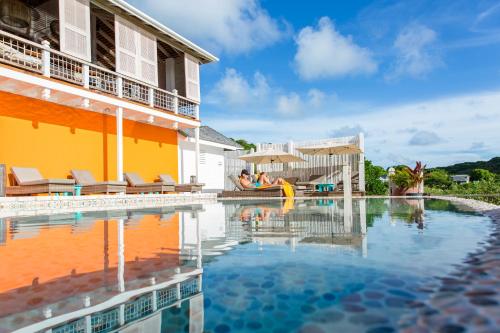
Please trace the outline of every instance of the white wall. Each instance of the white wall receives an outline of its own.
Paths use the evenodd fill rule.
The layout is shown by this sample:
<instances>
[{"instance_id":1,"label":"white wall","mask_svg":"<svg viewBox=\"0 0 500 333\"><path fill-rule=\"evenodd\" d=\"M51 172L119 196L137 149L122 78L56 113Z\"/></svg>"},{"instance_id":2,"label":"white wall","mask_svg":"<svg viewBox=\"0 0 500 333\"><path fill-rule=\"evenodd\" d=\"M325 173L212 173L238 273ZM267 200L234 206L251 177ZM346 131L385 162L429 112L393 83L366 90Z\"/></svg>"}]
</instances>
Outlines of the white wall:
<instances>
[{"instance_id":1,"label":"white wall","mask_svg":"<svg viewBox=\"0 0 500 333\"><path fill-rule=\"evenodd\" d=\"M200 224L200 235L203 242L211 239L224 238L225 236L225 227L226 219L224 206L220 203L215 204L203 205L203 211L198 211L198 216ZM197 229L195 216L190 212L179 212L180 226L179 230L180 244L184 243L185 246L195 247L197 243Z\"/></svg>"},{"instance_id":2,"label":"white wall","mask_svg":"<svg viewBox=\"0 0 500 333\"><path fill-rule=\"evenodd\" d=\"M200 173L198 181L205 184L203 190L207 191L224 190L224 161L223 148L214 147L202 144L200 144ZM188 142L185 137L179 135L179 183L190 183L190 177L196 173L195 166L195 144L192 142Z\"/></svg>"}]
</instances>

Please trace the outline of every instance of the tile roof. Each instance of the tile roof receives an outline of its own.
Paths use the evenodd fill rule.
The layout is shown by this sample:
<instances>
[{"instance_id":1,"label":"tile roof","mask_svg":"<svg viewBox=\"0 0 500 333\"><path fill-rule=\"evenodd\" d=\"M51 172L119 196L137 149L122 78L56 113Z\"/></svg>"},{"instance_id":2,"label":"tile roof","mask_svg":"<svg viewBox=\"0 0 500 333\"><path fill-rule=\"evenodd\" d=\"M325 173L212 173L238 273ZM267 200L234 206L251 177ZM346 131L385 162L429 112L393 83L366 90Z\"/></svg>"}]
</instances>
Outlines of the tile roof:
<instances>
[{"instance_id":1,"label":"tile roof","mask_svg":"<svg viewBox=\"0 0 500 333\"><path fill-rule=\"evenodd\" d=\"M217 143L234 147L238 149L242 149L244 148L233 140L225 136L219 132L212 128L208 126L200 126L200 140L202 140ZM184 129L180 130L181 134L194 139L194 129L188 128L190 129Z\"/></svg>"}]
</instances>

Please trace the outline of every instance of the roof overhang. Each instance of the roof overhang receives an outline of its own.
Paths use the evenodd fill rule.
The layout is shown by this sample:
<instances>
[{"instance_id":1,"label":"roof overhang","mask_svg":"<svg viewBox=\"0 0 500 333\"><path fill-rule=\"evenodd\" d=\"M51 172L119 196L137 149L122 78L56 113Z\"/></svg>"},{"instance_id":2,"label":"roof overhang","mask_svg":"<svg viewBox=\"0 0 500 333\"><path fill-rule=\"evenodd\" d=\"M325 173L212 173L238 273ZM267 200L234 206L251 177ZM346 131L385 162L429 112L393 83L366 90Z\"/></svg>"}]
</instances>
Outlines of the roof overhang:
<instances>
[{"instance_id":1,"label":"roof overhang","mask_svg":"<svg viewBox=\"0 0 500 333\"><path fill-rule=\"evenodd\" d=\"M165 37L165 42L172 43L177 47L183 51L192 55L199 59L204 64L220 61L217 57L197 45L149 16L126 2L122 0L93 0L97 4L108 4L118 8L128 15L136 18L144 24L156 31L156 35L159 35Z\"/></svg>"}]
</instances>

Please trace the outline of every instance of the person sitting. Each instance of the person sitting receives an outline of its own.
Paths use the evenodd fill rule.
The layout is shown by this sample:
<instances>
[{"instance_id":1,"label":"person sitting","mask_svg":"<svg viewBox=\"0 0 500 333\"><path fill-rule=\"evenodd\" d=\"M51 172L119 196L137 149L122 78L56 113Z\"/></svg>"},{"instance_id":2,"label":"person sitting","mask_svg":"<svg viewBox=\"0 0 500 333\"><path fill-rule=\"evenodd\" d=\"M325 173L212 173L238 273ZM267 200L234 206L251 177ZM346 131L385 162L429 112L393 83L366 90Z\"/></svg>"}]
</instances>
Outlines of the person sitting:
<instances>
[{"instance_id":1,"label":"person sitting","mask_svg":"<svg viewBox=\"0 0 500 333\"><path fill-rule=\"evenodd\" d=\"M257 183L263 185L283 185L285 182L283 178L276 178L272 183L267 173L265 172L261 172L258 178Z\"/></svg>"},{"instance_id":2,"label":"person sitting","mask_svg":"<svg viewBox=\"0 0 500 333\"><path fill-rule=\"evenodd\" d=\"M256 184L252 183L249 171L245 169L244 168L241 172L239 179L241 186L245 188L255 188L257 187Z\"/></svg>"}]
</instances>

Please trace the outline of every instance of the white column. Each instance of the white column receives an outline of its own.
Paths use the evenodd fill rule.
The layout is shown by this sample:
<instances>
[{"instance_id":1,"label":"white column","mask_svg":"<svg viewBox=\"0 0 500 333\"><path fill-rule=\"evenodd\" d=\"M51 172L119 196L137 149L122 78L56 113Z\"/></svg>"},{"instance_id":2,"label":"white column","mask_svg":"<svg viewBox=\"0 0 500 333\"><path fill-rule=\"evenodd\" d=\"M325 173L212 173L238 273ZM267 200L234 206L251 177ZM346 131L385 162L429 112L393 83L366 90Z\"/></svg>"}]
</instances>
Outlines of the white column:
<instances>
[{"instance_id":1,"label":"white column","mask_svg":"<svg viewBox=\"0 0 500 333\"><path fill-rule=\"evenodd\" d=\"M344 198L343 202L344 206L344 230L347 234L352 232L352 203L351 180L351 174L349 165L343 165L343 174L344 194Z\"/></svg>"},{"instance_id":2,"label":"white column","mask_svg":"<svg viewBox=\"0 0 500 333\"><path fill-rule=\"evenodd\" d=\"M124 253L124 219L117 219L118 245L118 263L117 272L118 288L119 292L125 292L124 269L125 262Z\"/></svg>"},{"instance_id":3,"label":"white column","mask_svg":"<svg viewBox=\"0 0 500 333\"><path fill-rule=\"evenodd\" d=\"M123 181L123 109L122 107L118 107L116 111L116 124L117 158L117 180L119 181Z\"/></svg>"},{"instance_id":4,"label":"white column","mask_svg":"<svg viewBox=\"0 0 500 333\"><path fill-rule=\"evenodd\" d=\"M360 132L359 137L359 147L362 152L359 155L359 191L364 192L365 192L365 166L364 162L365 158L364 149L364 134Z\"/></svg>"},{"instance_id":5,"label":"white column","mask_svg":"<svg viewBox=\"0 0 500 333\"><path fill-rule=\"evenodd\" d=\"M195 212L196 216L197 239L197 268L200 269L202 268L202 249L201 236L201 232L199 216L198 212Z\"/></svg>"},{"instance_id":6,"label":"white column","mask_svg":"<svg viewBox=\"0 0 500 333\"><path fill-rule=\"evenodd\" d=\"M348 198L351 199L352 195L351 173L351 170L349 165L343 165L343 175L344 195L344 199Z\"/></svg>"},{"instance_id":7,"label":"white column","mask_svg":"<svg viewBox=\"0 0 500 333\"><path fill-rule=\"evenodd\" d=\"M368 255L367 240L367 235L366 214L366 199L362 198L364 199L360 199L359 204L360 213L359 211L361 228L362 239L362 255L365 259Z\"/></svg>"},{"instance_id":8,"label":"white column","mask_svg":"<svg viewBox=\"0 0 500 333\"><path fill-rule=\"evenodd\" d=\"M195 130L195 173L198 184L199 182L200 184L199 171L200 165L199 167L200 159L200 154L199 131L199 127L196 127Z\"/></svg>"},{"instance_id":9,"label":"white column","mask_svg":"<svg viewBox=\"0 0 500 333\"><path fill-rule=\"evenodd\" d=\"M46 40L43 40L41 44L42 44L43 47L42 52L42 71L44 76L49 77L50 77L50 42Z\"/></svg>"},{"instance_id":10,"label":"white column","mask_svg":"<svg viewBox=\"0 0 500 333\"><path fill-rule=\"evenodd\" d=\"M90 84L90 70L89 65L85 64L83 64L83 69L82 67L83 75L83 84L84 88L88 89Z\"/></svg>"}]
</instances>

